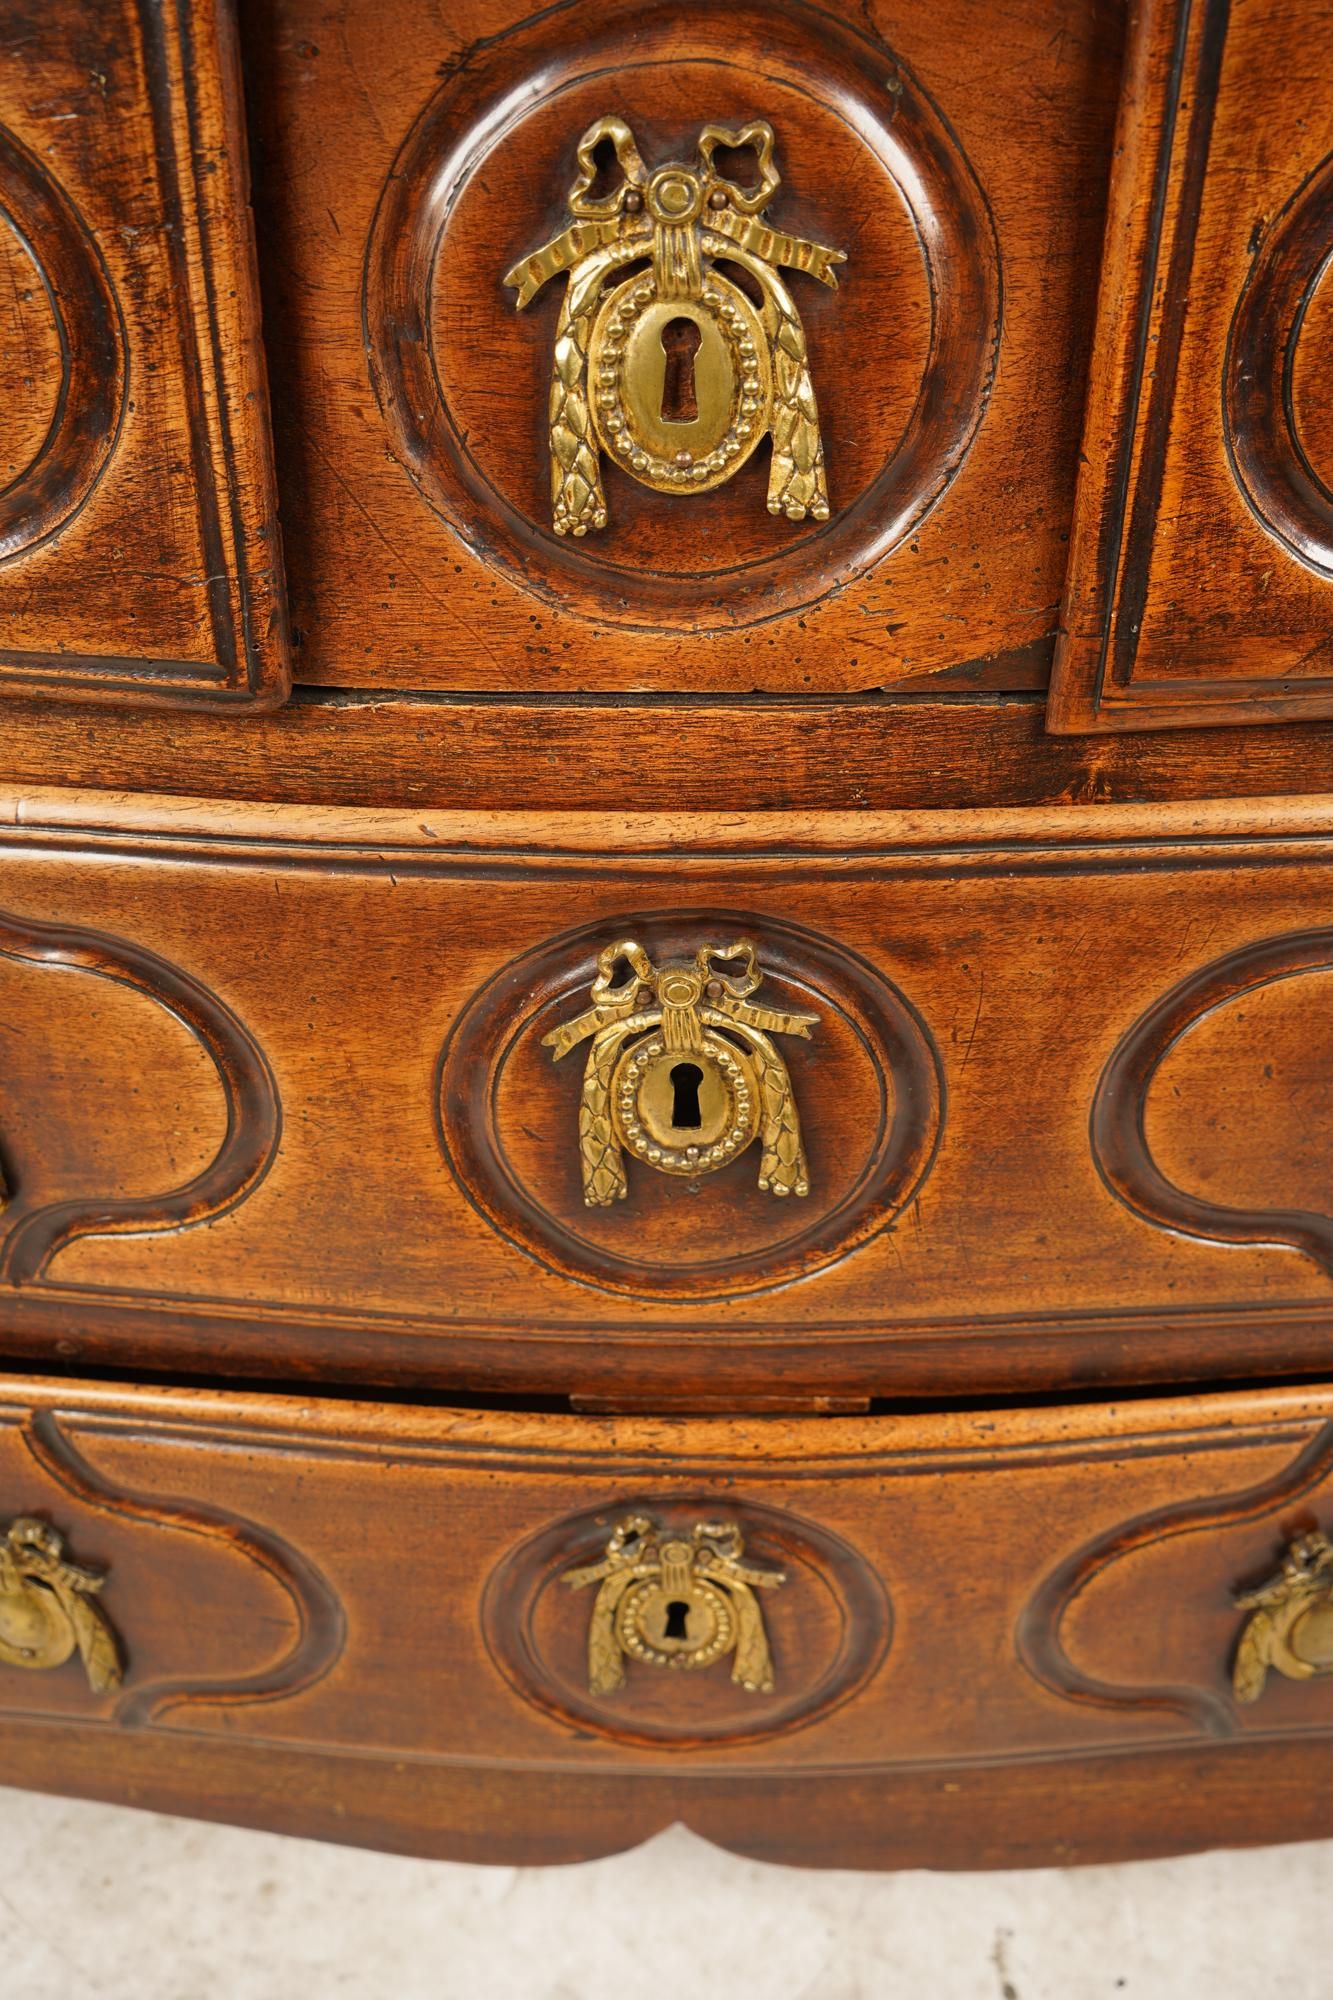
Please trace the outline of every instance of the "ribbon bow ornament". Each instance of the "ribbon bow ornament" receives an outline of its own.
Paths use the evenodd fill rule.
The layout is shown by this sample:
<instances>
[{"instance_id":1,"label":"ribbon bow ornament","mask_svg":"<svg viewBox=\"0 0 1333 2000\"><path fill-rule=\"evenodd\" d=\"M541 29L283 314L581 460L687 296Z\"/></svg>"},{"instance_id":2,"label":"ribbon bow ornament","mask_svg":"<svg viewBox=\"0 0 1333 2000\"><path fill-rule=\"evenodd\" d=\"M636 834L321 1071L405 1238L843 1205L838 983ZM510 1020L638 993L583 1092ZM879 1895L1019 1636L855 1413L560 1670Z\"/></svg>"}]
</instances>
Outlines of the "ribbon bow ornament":
<instances>
[{"instance_id":1,"label":"ribbon bow ornament","mask_svg":"<svg viewBox=\"0 0 1333 2000\"><path fill-rule=\"evenodd\" d=\"M651 1665L695 1670L709 1667L729 1652L734 1654L731 1679L749 1693L771 1693L775 1685L772 1657L757 1590L775 1590L787 1580L784 1571L759 1568L743 1561L744 1541L741 1529L733 1523L696 1522L688 1535L665 1531L648 1516L635 1515L618 1522L600 1560L565 1573L564 1582L573 1590L599 1585L590 1619L587 1650L590 1693L600 1697L625 1685L625 1656Z\"/></svg>"},{"instance_id":2,"label":"ribbon bow ornament","mask_svg":"<svg viewBox=\"0 0 1333 2000\"><path fill-rule=\"evenodd\" d=\"M765 434L773 437L767 509L794 521L830 515L825 462L804 329L780 268L800 271L835 289L845 253L771 228L761 216L779 186L773 128L760 119L735 129L710 124L699 133L695 162L647 168L626 120L608 114L586 129L577 148L578 171L567 198L572 221L561 233L514 265L504 278L525 308L553 275L569 274L557 327L548 419L554 531L580 537L608 522L600 456L604 451L640 482L666 494L704 492L735 475ZM673 365L664 332L683 319L694 323L694 355L687 381ZM759 178L750 188L724 175L715 161L719 149L754 153ZM597 195L597 147L609 140L620 174L610 190ZM718 268L719 261L739 268L758 285L760 305Z\"/></svg>"},{"instance_id":3,"label":"ribbon bow ornament","mask_svg":"<svg viewBox=\"0 0 1333 2000\"><path fill-rule=\"evenodd\" d=\"M0 1539L0 1663L36 1669L59 1668L78 1649L91 1690L102 1694L118 1687L122 1679L122 1666L115 1636L96 1599L105 1581L105 1576L69 1561L61 1534L43 1520L23 1516L11 1521Z\"/></svg>"},{"instance_id":4,"label":"ribbon bow ornament","mask_svg":"<svg viewBox=\"0 0 1333 2000\"><path fill-rule=\"evenodd\" d=\"M591 1037L580 1104L579 1139L584 1199L589 1207L607 1206L628 1196L625 1150L663 1172L693 1177L720 1170L758 1137L763 1145L758 1186L780 1197L808 1194L809 1177L795 1097L785 1061L771 1037L788 1033L808 1039L820 1016L758 1005L750 997L763 982L753 943L744 938L729 946L703 944L692 960L655 967L640 944L625 938L607 946L599 956L589 1009L542 1037L556 1062Z\"/></svg>"}]
</instances>

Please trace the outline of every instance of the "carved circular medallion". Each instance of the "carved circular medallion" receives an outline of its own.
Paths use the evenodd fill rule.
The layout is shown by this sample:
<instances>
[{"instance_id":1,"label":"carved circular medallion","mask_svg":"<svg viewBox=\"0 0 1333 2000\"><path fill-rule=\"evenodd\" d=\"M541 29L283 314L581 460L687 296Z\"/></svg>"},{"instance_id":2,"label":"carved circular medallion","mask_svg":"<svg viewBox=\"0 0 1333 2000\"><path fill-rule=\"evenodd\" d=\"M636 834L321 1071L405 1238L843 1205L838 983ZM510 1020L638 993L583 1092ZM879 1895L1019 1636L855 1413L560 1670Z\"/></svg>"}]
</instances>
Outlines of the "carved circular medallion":
<instances>
[{"instance_id":1,"label":"carved circular medallion","mask_svg":"<svg viewBox=\"0 0 1333 2000\"><path fill-rule=\"evenodd\" d=\"M49 294L34 248L12 224L0 227L0 491L24 475L43 448L59 406L64 368L59 313ZM0 206L0 225L6 219Z\"/></svg>"},{"instance_id":2,"label":"carved circular medallion","mask_svg":"<svg viewBox=\"0 0 1333 2000\"><path fill-rule=\"evenodd\" d=\"M624 1666L615 1690L593 1694L590 1684L590 1627L596 1615L597 1583L572 1590L566 1580L582 1566L595 1572L617 1521L633 1515L647 1516L686 1547L698 1523L717 1520L718 1497L673 1494L632 1500L557 1520L522 1542L490 1575L482 1599L482 1628L491 1657L510 1685L527 1701L577 1727L627 1742L687 1749L765 1737L807 1726L855 1696L878 1670L890 1646L893 1613L881 1579L844 1539L804 1519L774 1508L726 1502L725 1519L742 1533L744 1562L759 1574L777 1572L781 1587L754 1590L771 1666L772 1688L747 1687L734 1678L737 1613L725 1586L697 1577L685 1587L652 1578L631 1585L611 1615Z\"/></svg>"},{"instance_id":3,"label":"carved circular medallion","mask_svg":"<svg viewBox=\"0 0 1333 2000\"><path fill-rule=\"evenodd\" d=\"M125 400L125 341L121 315L101 253L73 205L42 162L8 130L0 126L0 215L33 265L54 323L57 374L43 400L51 412L29 461L0 488L0 563L55 535L81 509L99 479L116 442Z\"/></svg>"},{"instance_id":4,"label":"carved circular medallion","mask_svg":"<svg viewBox=\"0 0 1333 2000\"><path fill-rule=\"evenodd\" d=\"M475 47L422 112L385 182L367 246L363 309L372 380L394 450L427 501L473 550L523 587L602 622L693 630L742 626L817 602L900 545L957 474L985 410L999 345L1000 261L990 210L953 132L913 74L880 42L802 0L775 9L754 0L721 10L704 0L574 0ZM605 202L577 147L599 120L616 126L644 175L622 204L643 231L633 269L621 236L602 250ZM539 277L522 312L504 279L574 213L587 217L575 249L605 274L612 297ZM662 333L679 318L693 322L695 397L666 412ZM697 295L662 291L652 229L666 242L708 237ZM733 182L718 132L768 132L760 186ZM796 480L769 486L780 436ZM583 402L583 341L597 354ZM827 254L843 246L849 258L834 272ZM779 375L784 417L770 394Z\"/></svg>"},{"instance_id":5,"label":"carved circular medallion","mask_svg":"<svg viewBox=\"0 0 1333 2000\"><path fill-rule=\"evenodd\" d=\"M502 1236L550 1269L603 1290L657 1299L723 1299L780 1285L824 1269L873 1237L909 1202L930 1169L943 1121L943 1083L937 1052L923 1024L899 989L858 956L802 927L734 912L692 911L688 916L613 918L545 942L499 970L460 1013L442 1053L439 1080L440 1139L448 1164L473 1204ZM695 1047L669 1046L671 967L692 959L707 940L752 940L763 981L752 995L773 1033L731 1023L724 993L716 1006L701 993L703 1030ZM634 1014L601 1048L585 1038L552 1055L562 1028L589 1021L588 995L608 942L629 936L661 968L657 1010ZM589 1079L605 1093L607 1128L599 1139Z\"/></svg>"}]
</instances>

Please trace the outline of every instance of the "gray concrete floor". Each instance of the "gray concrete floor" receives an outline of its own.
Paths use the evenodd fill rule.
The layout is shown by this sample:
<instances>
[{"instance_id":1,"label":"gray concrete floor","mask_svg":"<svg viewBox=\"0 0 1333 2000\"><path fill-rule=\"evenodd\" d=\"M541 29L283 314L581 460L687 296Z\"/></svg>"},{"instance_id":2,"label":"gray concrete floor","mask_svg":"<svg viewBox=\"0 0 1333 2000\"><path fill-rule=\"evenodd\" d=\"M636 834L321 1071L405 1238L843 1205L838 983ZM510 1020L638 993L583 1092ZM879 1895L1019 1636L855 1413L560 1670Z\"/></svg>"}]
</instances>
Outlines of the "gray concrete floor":
<instances>
[{"instance_id":1,"label":"gray concrete floor","mask_svg":"<svg viewBox=\"0 0 1333 2000\"><path fill-rule=\"evenodd\" d=\"M0 1989L7 2000L450 2000L899 2000L1244 2000L1277 1991L1287 2000L1329 2000L1333 1987L1333 1843L1116 1867L979 1876L797 1872L734 1859L677 1830L610 1861L540 1871L418 1862L0 1790Z\"/></svg>"}]
</instances>

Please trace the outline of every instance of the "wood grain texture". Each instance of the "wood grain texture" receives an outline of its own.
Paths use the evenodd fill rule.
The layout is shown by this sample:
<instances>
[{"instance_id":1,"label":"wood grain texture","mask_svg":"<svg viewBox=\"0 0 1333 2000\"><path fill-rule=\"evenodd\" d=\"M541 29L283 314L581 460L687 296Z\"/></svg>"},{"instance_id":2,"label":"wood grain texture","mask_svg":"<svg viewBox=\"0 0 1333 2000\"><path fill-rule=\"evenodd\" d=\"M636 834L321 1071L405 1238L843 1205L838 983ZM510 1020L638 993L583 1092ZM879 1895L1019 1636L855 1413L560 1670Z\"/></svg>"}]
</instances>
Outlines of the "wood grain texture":
<instances>
[{"instance_id":1,"label":"wood grain texture","mask_svg":"<svg viewBox=\"0 0 1333 2000\"><path fill-rule=\"evenodd\" d=\"M1116 1198L1088 1129L1103 1072L1138 1024L1178 1012L1181 983L1298 943L1324 905L1332 848L1324 803L1061 809L990 816L431 816L48 795L12 804L2 850L10 908L42 923L99 925L203 981L265 1051L285 1113L280 1147L247 1196L189 1227L71 1241L5 1299L10 1350L90 1360L577 1395L923 1395L1310 1369L1321 1365L1333 1312L1327 1272L1271 1221L1233 1235ZM827 1013L827 1030L790 1046L813 1183L843 1201L848 1163L863 1160L910 1070L839 965L896 989L939 1076L940 1128L908 1204L837 1224L808 1264L789 1232L807 1226L759 1191L744 1156L698 1185L657 1176L592 1221L579 1200L578 1077L539 1048L545 1005L585 991L592 943L643 932L683 947L722 921L771 954L776 987ZM1326 1097L1320 1077L1325 987L1312 977L1283 982L1283 1012L1259 1019L1249 1041L1212 1033L1225 1007L1178 1041L1192 1067L1149 1095L1168 1167L1198 1199L1280 1210L1316 1175ZM498 1048L515 1045L513 1078L489 1084L473 1149L498 1134L514 1191L545 1238L519 1233L467 1172L450 1173L437 1132L441 1056L471 1009L486 1023L491 994ZM40 1114L5 1155L18 1189L44 1154ZM143 1108L111 1106L114 1162L131 1154ZM52 1154L78 1152L63 1096L48 1111ZM663 1279L719 1257L719 1227L735 1266L679 1286ZM1226 1107L1240 1088L1254 1107L1250 1129L1228 1137ZM1212 1130L1211 1166L1191 1166L1190 1132ZM1310 1163L1291 1138L1310 1125Z\"/></svg>"},{"instance_id":2,"label":"wood grain texture","mask_svg":"<svg viewBox=\"0 0 1333 2000\"><path fill-rule=\"evenodd\" d=\"M62 317L45 290L40 268L26 240L7 219L0 231L0 386L0 483L8 493L40 457L55 420L64 374Z\"/></svg>"},{"instance_id":3,"label":"wood grain texture","mask_svg":"<svg viewBox=\"0 0 1333 2000\"><path fill-rule=\"evenodd\" d=\"M145 1492L95 1466L53 1408L26 1402L12 1379L0 1386L0 1508L6 1520L27 1512L60 1524L106 1577L99 1601L117 1635L126 1675L124 1685L95 1698L77 1673L8 1671L0 1682L0 1714L39 1724L94 1714L108 1728L159 1727L192 1731L201 1710L217 1717L311 1687L333 1668L346 1638L342 1606L315 1565L266 1526L200 1500L186 1467L177 1464L178 1492L151 1481Z\"/></svg>"},{"instance_id":4,"label":"wood grain texture","mask_svg":"<svg viewBox=\"0 0 1333 2000\"><path fill-rule=\"evenodd\" d=\"M195 1040L211 1065L224 1116L216 1149L187 1180L167 1189L94 1188L87 1180L88 1157L98 1143L86 1129L90 1110L85 1100L65 1110L75 1129L63 1131L50 1096L49 1021L60 1005L40 981L37 1017L29 1026L16 1008L8 1010L0 1035L12 1050L7 1079L8 1117L23 1118L24 1080L39 1099L28 1141L31 1172L11 1164L5 1240L0 1255L0 1283L19 1285L39 1279L54 1256L81 1236L177 1230L226 1214L262 1181L279 1147L282 1111L267 1057L241 1021L198 979L148 950L95 929L25 922L0 911L0 961L82 973L127 989L166 1010ZM161 1103L162 1073L142 1073L143 1044L128 1052L132 1081L127 1101L121 1078L120 1112L135 1126L145 1114L137 1100L142 1087L153 1096L147 1119L154 1125L180 1118L183 1106ZM127 1134L125 1163L137 1177L140 1138ZM82 1185L78 1194L61 1185L62 1176ZM34 1029L41 1035L36 1045L22 1046ZM59 1162L52 1177L52 1141Z\"/></svg>"},{"instance_id":5,"label":"wood grain texture","mask_svg":"<svg viewBox=\"0 0 1333 2000\"><path fill-rule=\"evenodd\" d=\"M59 1732L0 1723L0 1749L10 1785L406 1854L503 1866L557 1864L624 1851L677 1823L736 1853L777 1864L868 1869L1055 1867L1157 1858L1183 1853L1328 1838L1328 1747L1312 1742L1236 1744L1221 1758L1214 1746L1122 1756L1090 1756L1063 1767L1069 1784L1055 1785L1046 1762L976 1769L790 1773L777 1780L729 1771L722 1782L683 1784L675 1773L633 1776L419 1765L216 1742L193 1742L175 1757L159 1737L64 1725Z\"/></svg>"},{"instance_id":6,"label":"wood grain texture","mask_svg":"<svg viewBox=\"0 0 1333 2000\"><path fill-rule=\"evenodd\" d=\"M1230 1658L1239 1635L1234 1603L1217 1586L1217 1563L1263 1560L1255 1530L1261 1523L1271 1545L1283 1545L1291 1520L1316 1518L1302 1502L1319 1505L1333 1467L1333 1425L1324 1424L1284 1468L1239 1492L1180 1500L1120 1524L1067 1557L1046 1576L1025 1605L1018 1627L1018 1648L1025 1665L1038 1681L1072 1702L1111 1714L1170 1716L1194 1731L1226 1740L1239 1733L1238 1708L1232 1691L1218 1685L1216 1657ZM1211 1625L1215 1650L1204 1671L1182 1674L1178 1681L1155 1680L1162 1663L1206 1651L1197 1641ZM1167 1639L1152 1633L1144 1586L1149 1571L1166 1612ZM1114 1678L1104 1678L1073 1655L1099 1652L1120 1662ZM1270 1708L1269 1717L1300 1728L1300 1706L1288 1700ZM1251 1530L1248 1542L1239 1545L1234 1530ZM1078 1628L1078 1639L1066 1640L1068 1627ZM1114 1578L1110 1589L1098 1589L1108 1575Z\"/></svg>"},{"instance_id":7,"label":"wood grain texture","mask_svg":"<svg viewBox=\"0 0 1333 2000\"><path fill-rule=\"evenodd\" d=\"M30 448L12 468L0 498L0 559L8 560L56 535L85 504L117 443L124 412L127 332L101 251L69 199L44 163L9 131L0 126L0 188L12 243L28 260L27 284L14 287L15 331L26 348L31 370L12 383L7 423L32 429ZM47 314L56 340L39 355L36 344Z\"/></svg>"},{"instance_id":8,"label":"wood grain texture","mask_svg":"<svg viewBox=\"0 0 1333 2000\"><path fill-rule=\"evenodd\" d=\"M244 9L267 318L271 331L300 680L331 685L492 691L779 689L799 695L876 686L1023 649L1052 630L1064 559L1090 286L1095 269L1120 28L1118 10L1077 0L1027 0L1006 10L1007 88L1001 93L967 5L837 16L794 1L763 10L565 5L523 19L513 0L381 10L285 3ZM547 529L546 412L558 286L519 315L501 280L513 261L561 225L579 133L611 108L628 117L651 159L692 152L701 119L770 117L783 179L773 219L851 250L837 293L798 278L836 506L826 528L799 528L764 513L761 457L725 488L690 500L644 493L615 473L615 528L569 548Z\"/></svg>"},{"instance_id":9,"label":"wood grain texture","mask_svg":"<svg viewBox=\"0 0 1333 2000\"><path fill-rule=\"evenodd\" d=\"M1141 0L1133 15L1120 117L1070 566L1048 719L1057 732L1265 721L1333 714L1328 651L1333 622L1333 462L1318 456L1326 425L1327 371L1305 347L1306 316L1325 278L1330 208L1329 75L1313 53L1325 45L1333 19L1325 7L1283 0Z\"/></svg>"},{"instance_id":10,"label":"wood grain texture","mask_svg":"<svg viewBox=\"0 0 1333 2000\"><path fill-rule=\"evenodd\" d=\"M468 548L558 611L635 629L644 639L748 629L816 606L901 545L958 474L991 396L1000 332L1000 256L988 202L952 129L918 81L882 42L799 0L719 11L707 0L645 8L636 0L574 0L521 26L502 26L462 67L451 67L403 145L377 207L366 257L364 320L374 387L396 455ZM702 497L643 495L617 470L611 527L574 544L547 532L547 467L541 446L552 340L549 300L516 325L495 279L512 264L526 199L540 233L556 206L576 138L607 103L676 159L691 155L701 105L732 124L762 96L779 134L785 188L773 213L794 212L819 240L833 241L855 215L854 300L801 296L814 380L835 455L835 518L805 534L764 511L761 467ZM839 414L839 378L856 385L859 423ZM874 311L877 287L894 299L890 311Z\"/></svg>"},{"instance_id":11,"label":"wood grain texture","mask_svg":"<svg viewBox=\"0 0 1333 2000\"><path fill-rule=\"evenodd\" d=\"M805 1864L902 1862L928 1854L955 1867L1169 1851L1204 1839L1198 1791L1210 1802L1213 1844L1279 1830L1254 1766L1274 1773L1288 1838L1328 1831L1327 1789L1317 1783L1333 1726L1333 1685L1286 1685L1212 1737L1199 1717L1142 1701L1090 1705L1029 1671L1021 1646L1047 1579L1083 1560L1081 1608L1110 1590L1094 1616L1064 1617L1065 1640L1081 1672L1100 1669L1129 1684L1172 1667L1223 1703L1239 1621L1232 1590L1268 1558L1294 1500L1327 1514L1330 1395L1301 1391L1036 1410L849 1420L608 1420L15 1380L9 1398L31 1426L53 1426L106 1493L132 1490L139 1512L114 1554L114 1608L128 1641L127 1703L182 1640L166 1623L182 1592L197 1600L199 1568L162 1499L189 1477L192 1512L255 1522L276 1548L301 1551L335 1594L347 1635L317 1673L225 1707L203 1692L185 1711L99 1713L73 1668L5 1679L7 1771L25 1782L403 1849L501 1861L579 1859L640 1839L674 1818L725 1844ZM747 1695L719 1668L673 1675L633 1662L624 1688L595 1702L576 1696L589 1606L578 1593L530 1587L629 1509L685 1519L700 1507L744 1522L756 1560L786 1559L789 1580L765 1605L778 1685L771 1696ZM819 1692L837 1646L860 1650L859 1670L831 1703ZM22 1468L0 1455L0 1495L7 1509L23 1484ZM1120 1559L1098 1579L1078 1552L1116 1546ZM1187 1595L1171 1551L1193 1546ZM260 1636L233 1613L233 1645ZM1079 1800L1078 1831L1056 1801ZM1291 1799L1298 1746L1307 1776Z\"/></svg>"},{"instance_id":12,"label":"wood grain texture","mask_svg":"<svg viewBox=\"0 0 1333 2000\"><path fill-rule=\"evenodd\" d=\"M250 214L239 64L228 0L199 7L128 0L93 10L65 0L38 10L10 6L3 19L4 79L0 89L0 220L31 268L13 303L29 366L9 385L20 409L5 420L23 444L0 498L0 691L123 703L266 707L284 699L291 677Z\"/></svg>"},{"instance_id":13,"label":"wood grain texture","mask_svg":"<svg viewBox=\"0 0 1333 2000\"><path fill-rule=\"evenodd\" d=\"M1270 936L1199 969L1157 1001L1123 1037L1100 1080L1092 1117L1092 1149L1106 1181L1127 1205L1158 1226L1225 1243L1289 1243L1326 1271L1333 1270L1333 1218L1320 1212L1327 1178L1320 1129L1326 1056L1321 1033L1333 960L1333 932L1316 930ZM1290 1187L1308 1195L1309 1208L1284 1204L1280 1194ZM1289 1117L1276 1108L1293 1084ZM1220 1072L1231 1080L1220 1098L1214 1081ZM1172 1160L1171 1172L1163 1169L1158 1152Z\"/></svg>"},{"instance_id":14,"label":"wood grain texture","mask_svg":"<svg viewBox=\"0 0 1333 2000\"><path fill-rule=\"evenodd\" d=\"M11 783L300 804L473 811L513 806L574 812L632 796L635 810L711 812L722 798L736 811L942 810L1225 799L1241 801L1310 793L1333 759L1333 723L1057 738L1046 734L1041 699L988 696L727 701L502 701L300 689L288 707L234 728L227 717L140 712L118 714L114 731L89 731L85 717L52 704L0 703L0 760Z\"/></svg>"}]
</instances>

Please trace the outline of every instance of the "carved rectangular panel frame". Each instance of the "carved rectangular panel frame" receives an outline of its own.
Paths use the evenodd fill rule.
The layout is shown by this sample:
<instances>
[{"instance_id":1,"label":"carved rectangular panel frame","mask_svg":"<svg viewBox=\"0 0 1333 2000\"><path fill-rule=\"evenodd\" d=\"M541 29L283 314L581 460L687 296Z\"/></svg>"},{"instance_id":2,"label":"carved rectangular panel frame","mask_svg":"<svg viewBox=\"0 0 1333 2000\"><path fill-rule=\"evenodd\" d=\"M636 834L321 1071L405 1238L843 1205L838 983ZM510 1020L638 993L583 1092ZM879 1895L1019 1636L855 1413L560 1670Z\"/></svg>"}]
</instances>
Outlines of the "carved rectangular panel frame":
<instances>
[{"instance_id":1,"label":"carved rectangular panel frame","mask_svg":"<svg viewBox=\"0 0 1333 2000\"><path fill-rule=\"evenodd\" d=\"M1323 367L1331 292L1324 285L1333 190L1333 154L1327 152L1333 90L1326 54L1333 13L1324 0L1293 9L1267 0L1141 0L1133 23L1123 92L1072 550L1048 722L1054 732L1105 731L1333 715L1333 405Z\"/></svg>"},{"instance_id":2,"label":"carved rectangular panel frame","mask_svg":"<svg viewBox=\"0 0 1333 2000\"><path fill-rule=\"evenodd\" d=\"M1087 300L1100 253L1100 197L1114 113L1121 23L1116 9L1066 7L1054 36L1044 0L1008 11L1009 90L973 71L974 9L871 4L851 12L795 0L753 0L725 7L591 0L549 11L520 0L475 0L443 10L384 0L370 13L320 0L253 0L244 14L273 377L302 680L317 685L482 692L550 704L574 691L614 695L632 714L669 694L826 696L850 717L862 692L953 673L1007 688L1044 685L1064 566L1079 425ZM604 506L557 533L552 513L550 400L559 316L571 279L558 260L616 218L572 220L581 142L608 115L624 122L646 173L673 161L693 173L709 128L771 125L777 190L763 217L703 211L794 256L798 241L854 250L832 285L785 265L825 456L828 520L766 511L767 445L703 488L675 461L654 490L622 453L581 450L583 395L558 394L556 431L576 494L600 475ZM505 278L554 237L547 277L520 311ZM735 169L748 184L759 172L752 153ZM568 353L577 381L592 351Z\"/></svg>"},{"instance_id":3,"label":"carved rectangular panel frame","mask_svg":"<svg viewBox=\"0 0 1333 2000\"><path fill-rule=\"evenodd\" d=\"M272 707L286 697L290 672L237 51L228 0L111 0L96 9L45 9L39 32L9 38L0 88L0 348L10 359L0 373L0 691L148 704Z\"/></svg>"}]
</instances>

